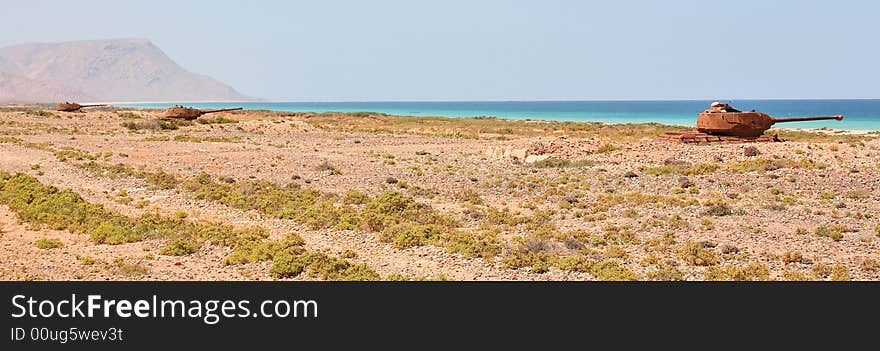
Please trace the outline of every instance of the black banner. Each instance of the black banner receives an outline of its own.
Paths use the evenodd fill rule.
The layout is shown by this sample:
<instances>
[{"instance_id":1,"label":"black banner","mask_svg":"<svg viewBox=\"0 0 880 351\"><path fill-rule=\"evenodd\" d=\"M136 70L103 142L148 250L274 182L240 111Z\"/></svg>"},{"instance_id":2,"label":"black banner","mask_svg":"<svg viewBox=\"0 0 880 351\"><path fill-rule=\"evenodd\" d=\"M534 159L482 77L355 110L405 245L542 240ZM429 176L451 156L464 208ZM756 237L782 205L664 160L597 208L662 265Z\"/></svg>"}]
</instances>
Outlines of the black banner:
<instances>
[{"instance_id":1,"label":"black banner","mask_svg":"<svg viewBox=\"0 0 880 351\"><path fill-rule=\"evenodd\" d=\"M624 333L642 338L651 335L663 338L681 333L729 337L734 334L750 337L772 335L789 326L803 333L814 329L823 333L845 328L850 336L860 328L873 329L873 324L856 323L863 316L877 317L880 307L877 301L880 285L874 283L711 283L440 282L40 282L1 282L4 336L5 349L60 348L116 349L121 346L172 347L186 345L216 346L224 349L268 344L321 345L331 348L341 343L390 345L415 338L432 345L454 345L462 340L478 340L498 346L545 339L550 344Z\"/></svg>"}]
</instances>

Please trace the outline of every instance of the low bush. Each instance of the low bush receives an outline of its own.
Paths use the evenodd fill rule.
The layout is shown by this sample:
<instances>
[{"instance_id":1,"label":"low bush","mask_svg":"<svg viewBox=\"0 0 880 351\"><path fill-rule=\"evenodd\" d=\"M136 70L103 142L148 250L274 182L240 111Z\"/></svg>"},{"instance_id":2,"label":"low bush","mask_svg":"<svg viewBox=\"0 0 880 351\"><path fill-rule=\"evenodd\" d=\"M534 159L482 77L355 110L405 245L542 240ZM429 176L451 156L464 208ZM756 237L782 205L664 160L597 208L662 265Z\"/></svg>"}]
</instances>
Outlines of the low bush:
<instances>
[{"instance_id":1,"label":"low bush","mask_svg":"<svg viewBox=\"0 0 880 351\"><path fill-rule=\"evenodd\" d=\"M769 270L764 264L753 262L743 266L728 265L721 267L708 267L705 273L705 279L712 281L762 281L769 280Z\"/></svg>"},{"instance_id":2,"label":"low bush","mask_svg":"<svg viewBox=\"0 0 880 351\"><path fill-rule=\"evenodd\" d=\"M64 247L60 240L56 239L42 238L34 242L34 245L38 248L47 250L51 249L60 248Z\"/></svg>"},{"instance_id":3,"label":"low bush","mask_svg":"<svg viewBox=\"0 0 880 351\"><path fill-rule=\"evenodd\" d=\"M197 243L190 239L184 238L178 238L168 244L161 250L160 254L164 255L175 256L183 256L188 255L194 253L198 250L199 246Z\"/></svg>"},{"instance_id":4,"label":"low bush","mask_svg":"<svg viewBox=\"0 0 880 351\"><path fill-rule=\"evenodd\" d=\"M717 264L718 260L714 251L704 247L698 243L691 242L687 241L678 250L678 255L680 259L688 264L698 266L711 266Z\"/></svg>"},{"instance_id":5,"label":"low bush","mask_svg":"<svg viewBox=\"0 0 880 351\"><path fill-rule=\"evenodd\" d=\"M121 126L128 129L133 131L138 130L152 130L156 131L161 130L174 130L178 129L178 124L174 122L170 121L154 120L145 120L141 121L126 121L121 123Z\"/></svg>"}]
</instances>

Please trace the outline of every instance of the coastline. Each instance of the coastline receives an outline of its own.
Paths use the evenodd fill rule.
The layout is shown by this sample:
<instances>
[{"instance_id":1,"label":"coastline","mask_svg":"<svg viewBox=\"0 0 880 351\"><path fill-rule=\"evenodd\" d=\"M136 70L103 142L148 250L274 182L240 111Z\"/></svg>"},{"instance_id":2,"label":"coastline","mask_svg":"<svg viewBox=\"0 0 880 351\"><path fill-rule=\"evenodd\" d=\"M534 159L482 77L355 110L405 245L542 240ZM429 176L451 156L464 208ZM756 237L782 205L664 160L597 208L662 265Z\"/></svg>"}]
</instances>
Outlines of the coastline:
<instances>
[{"instance_id":1,"label":"coastline","mask_svg":"<svg viewBox=\"0 0 880 351\"><path fill-rule=\"evenodd\" d=\"M684 100L680 101L535 101L419 102L268 102L260 103L244 102L182 103L196 108L209 109L235 107L242 107L246 110L264 110L284 112L319 113L329 112L348 113L375 113L399 116L460 118L491 117L512 120L534 120L576 122L593 122L611 124L656 123L673 126L691 126L695 124L697 114L705 109L712 101ZM880 100L755 100L751 101L737 101L736 106L743 110L755 109L779 118L805 116L824 116L845 115L845 121L814 121L785 124L778 127L797 129L827 128L851 130L880 130ZM118 104L123 107L146 108L165 108L174 103L144 103Z\"/></svg>"},{"instance_id":2,"label":"coastline","mask_svg":"<svg viewBox=\"0 0 880 351\"><path fill-rule=\"evenodd\" d=\"M418 115L396 114L374 111L358 111L357 113L398 117L454 119L473 119L488 118L514 122L528 122L532 121L616 125L641 125L654 124L674 128L693 128L695 124L679 124L651 121L613 122L586 120L560 120L549 118L513 118L501 116L456 116L434 115ZM128 102L97 102L80 102L84 104L107 104L109 108L127 109L149 111L160 111L165 109L161 107L143 107L138 105L163 104L221 104L215 107L220 108L241 103L256 103L252 101L178 101ZM771 130L795 132L807 132L844 135L867 135L880 134L880 129L861 129L826 127L776 127ZM51 110L55 103L0 103L0 108L23 109L44 109ZM297 113L310 114L333 113L353 113L342 111L292 111L281 109L244 109L247 111L257 113ZM203 106L200 108L215 108ZM696 115L692 121L696 122ZM274 103L272 102L258 102L262 103Z\"/></svg>"}]
</instances>

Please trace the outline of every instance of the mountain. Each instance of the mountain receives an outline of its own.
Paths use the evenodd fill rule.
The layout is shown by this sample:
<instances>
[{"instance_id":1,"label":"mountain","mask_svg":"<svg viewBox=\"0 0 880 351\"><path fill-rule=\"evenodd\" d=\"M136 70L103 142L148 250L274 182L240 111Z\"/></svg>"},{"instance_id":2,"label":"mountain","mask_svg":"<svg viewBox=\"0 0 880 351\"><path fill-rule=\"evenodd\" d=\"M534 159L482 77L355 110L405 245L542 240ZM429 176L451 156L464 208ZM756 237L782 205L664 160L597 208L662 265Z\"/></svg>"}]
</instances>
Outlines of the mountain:
<instances>
[{"instance_id":1,"label":"mountain","mask_svg":"<svg viewBox=\"0 0 880 351\"><path fill-rule=\"evenodd\" d=\"M179 66L149 40L141 39L115 39L53 43L24 44L0 48L0 101L34 101L38 102L71 101L233 101L252 100L226 85L208 76L192 73Z\"/></svg>"}]
</instances>

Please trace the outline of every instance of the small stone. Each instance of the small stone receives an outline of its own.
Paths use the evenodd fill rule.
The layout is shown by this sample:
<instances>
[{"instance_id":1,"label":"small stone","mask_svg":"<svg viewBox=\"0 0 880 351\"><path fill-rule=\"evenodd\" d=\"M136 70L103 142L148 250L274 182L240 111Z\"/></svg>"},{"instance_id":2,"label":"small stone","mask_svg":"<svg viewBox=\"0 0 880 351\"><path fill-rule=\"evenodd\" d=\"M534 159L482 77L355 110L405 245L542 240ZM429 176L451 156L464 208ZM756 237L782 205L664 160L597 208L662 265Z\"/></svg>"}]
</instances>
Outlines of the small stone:
<instances>
[{"instance_id":1,"label":"small stone","mask_svg":"<svg viewBox=\"0 0 880 351\"><path fill-rule=\"evenodd\" d=\"M743 149L743 154L748 157L752 157L760 155L762 153L754 146L748 146Z\"/></svg>"},{"instance_id":2,"label":"small stone","mask_svg":"<svg viewBox=\"0 0 880 351\"><path fill-rule=\"evenodd\" d=\"M851 169L850 172L851 173L859 173L860 171L860 170L853 168L855 169Z\"/></svg>"},{"instance_id":3,"label":"small stone","mask_svg":"<svg viewBox=\"0 0 880 351\"><path fill-rule=\"evenodd\" d=\"M478 182L478 178L474 177L470 177L469 180L472 182Z\"/></svg>"},{"instance_id":4,"label":"small stone","mask_svg":"<svg viewBox=\"0 0 880 351\"><path fill-rule=\"evenodd\" d=\"M842 202L835 204L835 208L842 209L842 208L846 208L848 206L844 203Z\"/></svg>"},{"instance_id":5,"label":"small stone","mask_svg":"<svg viewBox=\"0 0 880 351\"><path fill-rule=\"evenodd\" d=\"M301 179L301 176L295 174L291 176L291 180L297 180Z\"/></svg>"},{"instance_id":6,"label":"small stone","mask_svg":"<svg viewBox=\"0 0 880 351\"><path fill-rule=\"evenodd\" d=\"M677 182L678 182L679 187L684 188L689 188L695 186L695 184L693 181L686 177L680 177Z\"/></svg>"},{"instance_id":7,"label":"small stone","mask_svg":"<svg viewBox=\"0 0 880 351\"><path fill-rule=\"evenodd\" d=\"M627 171L623 176L626 178L634 178L639 176L634 172L632 171Z\"/></svg>"},{"instance_id":8,"label":"small stone","mask_svg":"<svg viewBox=\"0 0 880 351\"><path fill-rule=\"evenodd\" d=\"M386 179L385 177L385 183L390 184L394 184L398 183L398 180L395 178L391 177L387 177Z\"/></svg>"},{"instance_id":9,"label":"small stone","mask_svg":"<svg viewBox=\"0 0 880 351\"><path fill-rule=\"evenodd\" d=\"M735 246L728 244L724 244L720 246L720 251L724 254L738 253L739 249Z\"/></svg>"}]
</instances>

